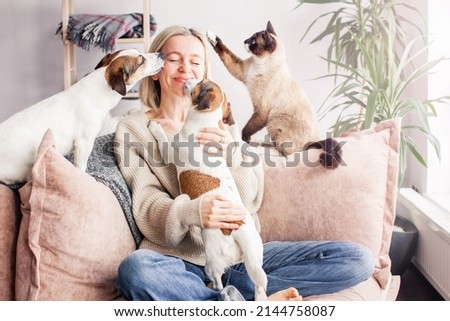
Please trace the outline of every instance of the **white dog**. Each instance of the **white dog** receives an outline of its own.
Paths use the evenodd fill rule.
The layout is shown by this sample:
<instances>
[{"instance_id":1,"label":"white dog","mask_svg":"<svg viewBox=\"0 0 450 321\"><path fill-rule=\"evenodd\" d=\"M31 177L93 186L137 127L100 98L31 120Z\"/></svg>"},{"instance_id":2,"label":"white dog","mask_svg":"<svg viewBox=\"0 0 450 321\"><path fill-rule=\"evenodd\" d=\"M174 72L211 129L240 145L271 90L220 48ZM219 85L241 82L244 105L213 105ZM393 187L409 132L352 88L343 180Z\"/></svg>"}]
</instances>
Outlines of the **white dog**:
<instances>
[{"instance_id":1,"label":"white dog","mask_svg":"<svg viewBox=\"0 0 450 321\"><path fill-rule=\"evenodd\" d=\"M143 54L134 49L126 49L109 54L102 59L93 72L87 75L63 92L58 93L19 112L0 124L0 181L7 184L20 183L29 180L32 166L35 160L38 146L45 132L49 129L54 133L56 149L62 156L74 151L74 165L83 170L87 169L87 161L92 149L95 138L101 129L104 120L112 109L116 106L130 88L134 86L140 79L157 73L163 65L164 61L163 55L158 53Z\"/></svg>"},{"instance_id":2,"label":"white dog","mask_svg":"<svg viewBox=\"0 0 450 321\"><path fill-rule=\"evenodd\" d=\"M238 202L244 207L238 189L224 158L220 156L208 156L209 165L204 162L204 149L198 145L191 148L176 148L173 143L179 142L186 146L185 142L192 142L195 146L194 138L203 127L217 127L220 119L231 119L229 105L220 87L215 83L209 80L204 80L197 84L196 80L186 81L186 94L191 96L193 106L189 111L181 131L174 137L167 135L159 123L155 121L150 122L149 128L156 139L160 150L166 163L176 163L177 171L181 191L194 199L208 193L224 195L231 200ZM263 243L249 212L242 222L235 222L241 225L238 229L230 231L226 230L206 228L202 229L202 236L205 248L206 259L205 272L212 281L215 289L219 290L223 288L221 277L225 270L231 266L243 260L250 277L255 285L255 300L266 300L267 276L262 268L263 254Z\"/></svg>"}]
</instances>

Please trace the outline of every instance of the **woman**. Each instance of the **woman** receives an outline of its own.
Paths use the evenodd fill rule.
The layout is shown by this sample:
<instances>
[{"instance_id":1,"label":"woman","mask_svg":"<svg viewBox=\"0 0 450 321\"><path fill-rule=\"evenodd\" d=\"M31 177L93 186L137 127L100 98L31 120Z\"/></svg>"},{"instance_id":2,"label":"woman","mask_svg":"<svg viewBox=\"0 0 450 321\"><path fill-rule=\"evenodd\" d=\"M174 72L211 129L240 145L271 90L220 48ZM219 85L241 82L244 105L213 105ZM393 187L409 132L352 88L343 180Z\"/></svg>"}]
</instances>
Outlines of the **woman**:
<instances>
[{"instance_id":1,"label":"woman","mask_svg":"<svg viewBox=\"0 0 450 321\"><path fill-rule=\"evenodd\" d=\"M154 138L147 127L150 121L158 121L167 133L173 135L179 132L190 107L190 99L184 94L184 82L190 78L202 79L209 76L207 50L203 36L194 30L175 26L161 31L151 44L150 52L163 52L166 60L164 67L158 74L142 81L140 94L145 110L130 114L119 123L116 133L116 140L119 145L117 152L120 168L131 191L133 211L136 222L144 237L139 249L128 256L120 265L117 287L127 300L182 300L253 299L253 285L246 272L243 264L234 265L223 275L224 291L220 292L209 287L210 282L204 272L205 255L200 232L202 228L216 228L235 229L240 227L232 222L244 219L244 209L220 195L207 195L193 200L179 191L175 166L163 166L161 155ZM268 277L267 293L272 300L300 300L302 296L334 292L357 284L373 274L374 266L372 255L369 250L356 244L331 242L272 242L264 245L264 268ZM245 157L235 148L231 170L245 205L259 226L257 211L261 205L263 193L263 168L262 163L251 168L239 165ZM229 126L219 123L217 128L205 128L197 137L200 143L216 142L222 144L224 151L228 144L241 140L237 125Z\"/></svg>"}]
</instances>

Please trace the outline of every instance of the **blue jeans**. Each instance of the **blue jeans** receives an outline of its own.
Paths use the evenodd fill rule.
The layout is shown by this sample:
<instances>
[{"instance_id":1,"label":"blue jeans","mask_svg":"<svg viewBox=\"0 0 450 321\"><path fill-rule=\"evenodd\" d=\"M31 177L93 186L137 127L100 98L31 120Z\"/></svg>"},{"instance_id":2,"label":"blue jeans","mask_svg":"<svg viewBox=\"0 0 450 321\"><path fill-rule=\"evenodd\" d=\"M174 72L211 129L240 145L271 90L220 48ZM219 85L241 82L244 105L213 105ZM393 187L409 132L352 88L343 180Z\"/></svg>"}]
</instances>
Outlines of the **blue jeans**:
<instances>
[{"instance_id":1,"label":"blue jeans","mask_svg":"<svg viewBox=\"0 0 450 321\"><path fill-rule=\"evenodd\" d=\"M296 287L302 296L308 296L335 292L355 285L369 278L374 273L374 260L371 251L362 245L348 242L318 242L306 241L302 242L271 242L264 244L264 254L263 267L268 277L267 295L289 287ZM123 260L119 268L119 273L117 281L117 287L126 300L160 300L179 301L186 300L195 301L218 300L219 292L205 286L210 282L202 267L174 257L166 256L150 250L136 250ZM233 266L224 273L223 280L223 286L235 286L246 300L253 300L254 287L246 271L244 264L242 263Z\"/></svg>"}]
</instances>

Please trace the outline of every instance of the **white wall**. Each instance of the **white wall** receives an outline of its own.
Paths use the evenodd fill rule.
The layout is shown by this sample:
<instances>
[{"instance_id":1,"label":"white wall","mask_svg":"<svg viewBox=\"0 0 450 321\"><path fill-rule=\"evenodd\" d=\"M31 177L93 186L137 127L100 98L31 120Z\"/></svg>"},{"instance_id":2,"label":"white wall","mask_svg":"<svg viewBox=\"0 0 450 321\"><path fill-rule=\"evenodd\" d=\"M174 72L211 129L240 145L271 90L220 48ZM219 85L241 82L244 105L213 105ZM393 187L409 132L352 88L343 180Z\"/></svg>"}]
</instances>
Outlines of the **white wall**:
<instances>
[{"instance_id":1,"label":"white wall","mask_svg":"<svg viewBox=\"0 0 450 321\"><path fill-rule=\"evenodd\" d=\"M14 113L50 95L63 90L63 49L60 37L54 35L61 18L61 0L1 0L0 5L0 38L2 46L2 52L0 62L2 73L0 80L0 95L1 99L0 122ZM99 0L95 1L83 0L73 0L77 13L124 13L142 10L142 0L121 1ZM103 55L102 51L95 49L88 51L78 49L77 54L79 58L78 65L78 72L80 76L90 72Z\"/></svg>"},{"instance_id":2,"label":"white wall","mask_svg":"<svg viewBox=\"0 0 450 321\"><path fill-rule=\"evenodd\" d=\"M315 107L318 108L328 93L326 81L311 80L326 73L326 64L318 56L322 54L324 45L310 45L306 42L299 43L300 38L312 19L318 16L320 6L307 6L294 10L297 5L297 0L272 1L268 0L229 0L225 1L197 0L151 0L151 9L158 23L158 31L174 23L196 28L202 31L211 30L218 34L230 48L243 57L247 55L242 42L255 32L265 28L267 20L271 20L277 33L284 41L287 49L288 63L293 75L301 84ZM61 19L61 0L2 0L0 4L0 36L2 47L0 66L2 73L0 80L0 122L19 110L63 89L63 53L60 38L53 36ZM243 126L252 113L252 108L248 94L244 86L229 75L213 51L211 49L212 63L212 70L214 77L225 89L233 106L238 123ZM119 14L140 11L142 7L142 0L119 1L115 0L74 0L75 13ZM104 54L95 48L88 52L77 48L79 76L89 72ZM126 109L138 107L138 102L122 102L114 112L119 113ZM322 125L324 133L331 123L324 122Z\"/></svg>"}]
</instances>

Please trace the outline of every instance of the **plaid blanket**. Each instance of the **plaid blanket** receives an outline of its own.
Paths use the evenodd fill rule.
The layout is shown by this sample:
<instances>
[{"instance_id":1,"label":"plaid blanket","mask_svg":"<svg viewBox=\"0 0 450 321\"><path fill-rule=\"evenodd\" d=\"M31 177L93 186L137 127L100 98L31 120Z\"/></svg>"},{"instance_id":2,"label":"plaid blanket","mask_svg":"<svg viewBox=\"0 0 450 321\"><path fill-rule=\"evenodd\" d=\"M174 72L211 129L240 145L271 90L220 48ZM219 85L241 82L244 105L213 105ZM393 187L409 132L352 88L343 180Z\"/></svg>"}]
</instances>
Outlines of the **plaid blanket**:
<instances>
[{"instance_id":1,"label":"plaid blanket","mask_svg":"<svg viewBox=\"0 0 450 321\"><path fill-rule=\"evenodd\" d=\"M112 15L101 15L85 14L73 15L69 17L68 28L68 32L67 39L85 50L89 50L91 45L101 48L106 53L114 51L116 39L121 38L136 38L143 37L143 14L139 13L130 13L132 14ZM153 15L150 15L150 34L153 35L156 31L157 24ZM57 28L56 35L62 34L62 21Z\"/></svg>"}]
</instances>

